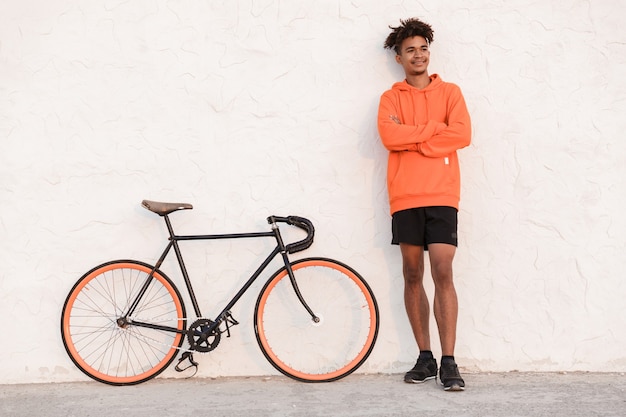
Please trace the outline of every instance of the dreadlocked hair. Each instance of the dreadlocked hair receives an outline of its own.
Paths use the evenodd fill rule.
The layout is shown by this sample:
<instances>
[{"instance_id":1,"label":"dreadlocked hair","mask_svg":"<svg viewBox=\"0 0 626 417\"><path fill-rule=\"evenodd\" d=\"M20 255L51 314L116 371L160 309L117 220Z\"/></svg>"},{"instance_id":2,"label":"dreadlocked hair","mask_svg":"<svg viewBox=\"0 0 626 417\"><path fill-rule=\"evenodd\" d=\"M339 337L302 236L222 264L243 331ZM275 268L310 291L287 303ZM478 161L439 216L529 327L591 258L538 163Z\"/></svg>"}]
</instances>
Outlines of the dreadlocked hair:
<instances>
[{"instance_id":1,"label":"dreadlocked hair","mask_svg":"<svg viewBox=\"0 0 626 417\"><path fill-rule=\"evenodd\" d=\"M400 52L401 44L405 39L417 36L422 36L430 45L433 41L433 35L434 33L430 25L416 18L411 18L404 20L400 19L400 26L396 27L389 26L392 31L385 40L384 47L387 49L393 49L398 55Z\"/></svg>"}]
</instances>

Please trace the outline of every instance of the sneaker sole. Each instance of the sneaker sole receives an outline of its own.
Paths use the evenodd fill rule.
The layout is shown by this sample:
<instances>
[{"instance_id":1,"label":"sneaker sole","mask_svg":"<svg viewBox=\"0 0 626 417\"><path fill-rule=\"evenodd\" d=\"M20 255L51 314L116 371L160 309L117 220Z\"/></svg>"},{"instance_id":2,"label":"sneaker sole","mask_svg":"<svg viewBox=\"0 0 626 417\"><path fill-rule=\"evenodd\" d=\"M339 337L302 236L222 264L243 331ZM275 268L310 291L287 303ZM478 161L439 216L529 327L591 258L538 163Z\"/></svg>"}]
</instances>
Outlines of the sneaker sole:
<instances>
[{"instance_id":1,"label":"sneaker sole","mask_svg":"<svg viewBox=\"0 0 626 417\"><path fill-rule=\"evenodd\" d=\"M425 382L431 380L435 379L435 376L430 376L432 377L428 377L423 380L417 380L405 377L404 382L407 383L420 384Z\"/></svg>"},{"instance_id":2,"label":"sneaker sole","mask_svg":"<svg viewBox=\"0 0 626 417\"><path fill-rule=\"evenodd\" d=\"M464 391L465 389L465 387L457 384L453 384L452 386L448 387L444 387L444 390L447 391Z\"/></svg>"}]
</instances>

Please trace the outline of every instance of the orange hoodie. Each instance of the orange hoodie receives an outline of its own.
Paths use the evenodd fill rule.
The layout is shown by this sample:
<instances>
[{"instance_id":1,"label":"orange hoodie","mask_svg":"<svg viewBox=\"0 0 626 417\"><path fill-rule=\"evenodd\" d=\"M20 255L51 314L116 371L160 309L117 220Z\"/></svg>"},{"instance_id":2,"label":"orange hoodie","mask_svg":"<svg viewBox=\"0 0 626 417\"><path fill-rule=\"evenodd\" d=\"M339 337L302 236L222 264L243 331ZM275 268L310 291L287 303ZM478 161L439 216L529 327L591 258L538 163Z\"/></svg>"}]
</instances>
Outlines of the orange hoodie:
<instances>
[{"instance_id":1,"label":"orange hoodie","mask_svg":"<svg viewBox=\"0 0 626 417\"><path fill-rule=\"evenodd\" d=\"M456 151L470 144L471 136L471 123L464 99L458 86L442 81L438 74L430 75L431 82L425 89L418 89L410 85L406 81L396 83L382 95L379 106L378 119L379 134L385 147L389 150L387 181L391 213L410 208L433 206L450 206L458 209L460 197L460 172Z\"/></svg>"}]
</instances>

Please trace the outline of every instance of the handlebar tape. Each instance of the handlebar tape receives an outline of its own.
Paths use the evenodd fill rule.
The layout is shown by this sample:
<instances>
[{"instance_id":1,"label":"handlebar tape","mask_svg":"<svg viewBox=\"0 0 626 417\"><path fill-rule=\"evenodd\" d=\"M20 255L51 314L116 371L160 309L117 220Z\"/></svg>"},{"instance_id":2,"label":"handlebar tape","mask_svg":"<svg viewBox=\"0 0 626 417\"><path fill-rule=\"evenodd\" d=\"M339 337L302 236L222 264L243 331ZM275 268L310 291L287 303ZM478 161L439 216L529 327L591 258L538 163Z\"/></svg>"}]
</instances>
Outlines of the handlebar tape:
<instances>
[{"instance_id":1,"label":"handlebar tape","mask_svg":"<svg viewBox=\"0 0 626 417\"><path fill-rule=\"evenodd\" d=\"M285 219L288 224L293 225L307 232L307 236L303 240L291 243L285 246L288 253L292 254L306 249L310 247L313 243L315 230L313 225L311 221L305 218L300 217L296 216L289 216Z\"/></svg>"}]
</instances>

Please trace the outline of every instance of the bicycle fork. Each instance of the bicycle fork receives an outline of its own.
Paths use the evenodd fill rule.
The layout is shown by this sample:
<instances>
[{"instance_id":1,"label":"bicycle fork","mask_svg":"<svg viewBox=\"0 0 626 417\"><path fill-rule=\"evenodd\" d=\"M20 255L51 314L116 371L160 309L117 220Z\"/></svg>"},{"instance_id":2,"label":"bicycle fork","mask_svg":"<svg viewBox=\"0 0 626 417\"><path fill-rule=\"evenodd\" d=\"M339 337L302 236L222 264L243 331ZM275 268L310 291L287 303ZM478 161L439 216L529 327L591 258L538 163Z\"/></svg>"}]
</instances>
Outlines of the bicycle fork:
<instances>
[{"instance_id":1,"label":"bicycle fork","mask_svg":"<svg viewBox=\"0 0 626 417\"><path fill-rule=\"evenodd\" d=\"M283 241L280 233L279 228L276 222L273 218L269 218L271 219L271 227L275 234L278 245L284 264L290 279L291 284L298 299L302 305L309 314L311 318L314 323L319 323L320 319L312 310L304 298L297 284L296 278L293 270L288 256L287 249Z\"/></svg>"}]
</instances>

